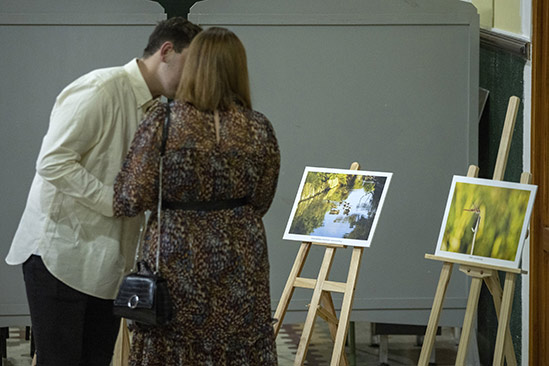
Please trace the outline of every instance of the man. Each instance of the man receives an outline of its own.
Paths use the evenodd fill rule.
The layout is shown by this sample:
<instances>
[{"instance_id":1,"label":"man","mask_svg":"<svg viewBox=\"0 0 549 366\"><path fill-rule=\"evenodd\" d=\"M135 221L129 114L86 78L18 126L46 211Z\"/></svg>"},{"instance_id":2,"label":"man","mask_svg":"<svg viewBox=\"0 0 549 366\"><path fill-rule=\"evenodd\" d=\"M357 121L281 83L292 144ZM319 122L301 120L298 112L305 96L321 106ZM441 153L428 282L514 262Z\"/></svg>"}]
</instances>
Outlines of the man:
<instances>
[{"instance_id":1,"label":"man","mask_svg":"<svg viewBox=\"0 0 549 366\"><path fill-rule=\"evenodd\" d=\"M112 315L112 303L123 275L133 264L138 231L142 218L125 219L113 217L113 183L124 159L136 129L148 107L161 95L171 98L175 95L179 82L187 47L201 28L181 18L172 18L158 24L150 37L142 58L133 60L124 66L95 70L79 78L64 89L57 98L50 117L50 125L41 147L26 207L6 260L11 265L22 264L39 366L108 366L111 360L120 320Z\"/></svg>"}]
</instances>

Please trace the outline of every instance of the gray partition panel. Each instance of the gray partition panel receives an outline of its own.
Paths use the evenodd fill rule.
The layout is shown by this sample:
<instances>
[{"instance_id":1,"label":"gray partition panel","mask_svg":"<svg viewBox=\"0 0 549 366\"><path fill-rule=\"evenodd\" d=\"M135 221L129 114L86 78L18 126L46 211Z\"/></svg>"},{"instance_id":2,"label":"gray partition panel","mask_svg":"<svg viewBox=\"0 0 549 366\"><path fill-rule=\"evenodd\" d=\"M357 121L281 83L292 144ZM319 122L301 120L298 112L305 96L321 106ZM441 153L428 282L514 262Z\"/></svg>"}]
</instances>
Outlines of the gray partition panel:
<instances>
[{"instance_id":1,"label":"gray partition panel","mask_svg":"<svg viewBox=\"0 0 549 366\"><path fill-rule=\"evenodd\" d=\"M274 125L281 149L282 163L278 190L271 209L265 218L270 254L272 307L276 307L299 246L298 242L283 241L282 237L304 167L308 165L335 168L348 168L353 161L359 161L363 170L395 172L372 246L365 251L353 309L353 319L390 323L426 324L441 269L441 263L424 260L424 254L434 252L452 175L466 174L468 165L477 162L478 94L478 53L479 31L478 16L473 5L456 0L408 1L387 0L342 2L323 0L268 1L264 0L208 0L196 3L191 9L188 19L205 27L218 26L228 27L240 37L247 50L254 108L266 114ZM466 276L455 274L448 289L441 324L460 325L464 314L468 288ZM295 290L286 320L302 320L312 291ZM351 250L340 250L330 278L345 281ZM312 250L304 270L304 276L316 277L324 250Z\"/></svg>"},{"instance_id":2,"label":"gray partition panel","mask_svg":"<svg viewBox=\"0 0 549 366\"><path fill-rule=\"evenodd\" d=\"M123 65L134 57L139 57L156 22L165 18L162 7L149 1L122 0L114 2L110 0L79 1L73 0L44 0L40 1L2 0L0 7L0 43L2 47L2 66L0 70L0 148L2 179L0 230L3 241L0 245L0 327L12 325L29 325L28 310L22 277L21 266L8 266L4 261L23 210L34 172L35 163L42 139L48 127L49 115L57 94L69 83L79 76L96 68Z\"/></svg>"}]
</instances>

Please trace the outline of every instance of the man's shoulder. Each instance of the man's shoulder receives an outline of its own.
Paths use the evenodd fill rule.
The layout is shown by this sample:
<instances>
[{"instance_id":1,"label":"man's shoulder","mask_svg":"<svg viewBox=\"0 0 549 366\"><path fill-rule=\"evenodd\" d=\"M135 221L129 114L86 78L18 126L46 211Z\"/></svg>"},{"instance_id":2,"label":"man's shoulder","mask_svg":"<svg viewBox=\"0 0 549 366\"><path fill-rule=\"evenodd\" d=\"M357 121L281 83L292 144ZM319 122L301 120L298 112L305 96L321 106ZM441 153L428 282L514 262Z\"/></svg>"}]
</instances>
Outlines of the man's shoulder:
<instances>
[{"instance_id":1,"label":"man's shoulder","mask_svg":"<svg viewBox=\"0 0 549 366\"><path fill-rule=\"evenodd\" d=\"M73 84L83 84L94 85L100 87L106 87L113 86L121 82L123 83L128 81L129 76L127 72L123 66L115 66L117 67L112 67L96 69L85 74L73 82Z\"/></svg>"},{"instance_id":2,"label":"man's shoulder","mask_svg":"<svg viewBox=\"0 0 549 366\"><path fill-rule=\"evenodd\" d=\"M61 101L70 96L84 95L100 97L102 95L106 98L114 93L118 93L119 90L126 89L130 84L130 77L124 66L118 66L114 67L100 68L91 71L81 76L66 86L57 97L58 101Z\"/></svg>"}]
</instances>

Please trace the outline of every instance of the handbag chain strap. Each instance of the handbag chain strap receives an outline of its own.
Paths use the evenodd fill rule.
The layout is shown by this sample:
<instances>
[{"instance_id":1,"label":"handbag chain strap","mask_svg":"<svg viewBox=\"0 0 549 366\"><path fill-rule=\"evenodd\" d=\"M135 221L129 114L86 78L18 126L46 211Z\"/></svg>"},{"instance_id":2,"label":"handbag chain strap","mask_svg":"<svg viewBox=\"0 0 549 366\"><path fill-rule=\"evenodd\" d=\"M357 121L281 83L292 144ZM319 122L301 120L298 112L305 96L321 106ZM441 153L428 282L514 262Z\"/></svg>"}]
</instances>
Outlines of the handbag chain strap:
<instances>
[{"instance_id":1,"label":"handbag chain strap","mask_svg":"<svg viewBox=\"0 0 549 366\"><path fill-rule=\"evenodd\" d=\"M136 251L133 266L131 272L136 272L138 271L137 264L138 266L139 257L141 252L141 248L147 228L149 215L147 213L146 216L144 223L141 225L139 233Z\"/></svg>"},{"instance_id":2,"label":"handbag chain strap","mask_svg":"<svg viewBox=\"0 0 549 366\"><path fill-rule=\"evenodd\" d=\"M162 138L160 150L159 169L159 182L158 205L158 214L157 212L158 220L158 242L155 263L154 275L158 273L161 241L161 227L162 205L162 186L163 164L163 157L164 157L170 121L170 107L168 102L167 104L167 111L162 132ZM139 261L139 257L141 252L141 247L147 230L150 214L146 214L146 218L144 223L140 229L132 273L138 271L137 265Z\"/></svg>"}]
</instances>

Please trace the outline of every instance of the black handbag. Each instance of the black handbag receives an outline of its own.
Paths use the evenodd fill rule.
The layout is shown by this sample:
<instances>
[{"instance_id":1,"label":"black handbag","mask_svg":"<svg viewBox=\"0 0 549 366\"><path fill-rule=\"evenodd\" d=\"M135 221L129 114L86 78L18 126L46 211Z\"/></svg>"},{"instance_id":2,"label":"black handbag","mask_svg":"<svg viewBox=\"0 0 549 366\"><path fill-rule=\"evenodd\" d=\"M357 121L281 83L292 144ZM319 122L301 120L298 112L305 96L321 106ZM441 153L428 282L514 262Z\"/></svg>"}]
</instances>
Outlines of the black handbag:
<instances>
[{"instance_id":1,"label":"black handbag","mask_svg":"<svg viewBox=\"0 0 549 366\"><path fill-rule=\"evenodd\" d=\"M173 315L172 303L166 280L158 273L161 241L162 186L162 173L163 159L170 120L170 109L168 103L166 117L163 128L162 143L160 151L159 172L158 223L158 241L156 257L156 267L153 272L144 261L139 261L139 255L142 241L146 231L147 223L141 229L136 250L136 255L132 272L124 277L118 293L114 303L113 311L115 315L147 325L158 326L167 324L171 319Z\"/></svg>"},{"instance_id":2,"label":"black handbag","mask_svg":"<svg viewBox=\"0 0 549 366\"><path fill-rule=\"evenodd\" d=\"M145 262L138 262L139 270L124 277L117 296L114 302L114 314L143 324L159 326L168 323L172 317L172 304L166 280L148 269Z\"/></svg>"}]
</instances>

